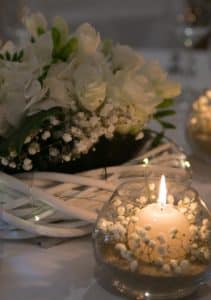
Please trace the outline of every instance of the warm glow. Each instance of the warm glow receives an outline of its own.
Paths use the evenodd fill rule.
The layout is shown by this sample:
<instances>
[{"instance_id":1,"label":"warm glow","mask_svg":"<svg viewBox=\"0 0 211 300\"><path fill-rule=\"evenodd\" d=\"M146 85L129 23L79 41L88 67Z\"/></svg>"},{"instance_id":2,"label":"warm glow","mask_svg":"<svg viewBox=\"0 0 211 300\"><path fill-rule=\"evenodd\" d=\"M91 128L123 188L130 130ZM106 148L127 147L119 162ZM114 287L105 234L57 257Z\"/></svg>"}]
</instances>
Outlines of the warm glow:
<instances>
[{"instance_id":1,"label":"warm glow","mask_svg":"<svg viewBox=\"0 0 211 300\"><path fill-rule=\"evenodd\" d=\"M39 216L36 215L34 218L36 222L37 220L37 223L40 219Z\"/></svg>"},{"instance_id":2,"label":"warm glow","mask_svg":"<svg viewBox=\"0 0 211 300\"><path fill-rule=\"evenodd\" d=\"M160 185L159 192L158 203L162 205L163 206L165 206L166 205L167 195L166 180L164 175L161 176Z\"/></svg>"}]
</instances>

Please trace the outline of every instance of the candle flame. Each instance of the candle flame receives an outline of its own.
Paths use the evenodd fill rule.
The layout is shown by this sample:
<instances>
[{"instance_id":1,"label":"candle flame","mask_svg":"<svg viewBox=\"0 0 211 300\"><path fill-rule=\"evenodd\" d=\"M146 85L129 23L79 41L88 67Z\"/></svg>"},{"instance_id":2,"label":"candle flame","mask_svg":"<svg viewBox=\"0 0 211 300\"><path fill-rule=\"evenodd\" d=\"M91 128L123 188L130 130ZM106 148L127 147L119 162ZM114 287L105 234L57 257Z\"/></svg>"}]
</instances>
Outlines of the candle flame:
<instances>
[{"instance_id":1,"label":"candle flame","mask_svg":"<svg viewBox=\"0 0 211 300\"><path fill-rule=\"evenodd\" d=\"M167 197L167 193L166 180L164 175L161 176L160 185L159 192L158 203L162 205L163 206L167 205L166 204Z\"/></svg>"}]
</instances>

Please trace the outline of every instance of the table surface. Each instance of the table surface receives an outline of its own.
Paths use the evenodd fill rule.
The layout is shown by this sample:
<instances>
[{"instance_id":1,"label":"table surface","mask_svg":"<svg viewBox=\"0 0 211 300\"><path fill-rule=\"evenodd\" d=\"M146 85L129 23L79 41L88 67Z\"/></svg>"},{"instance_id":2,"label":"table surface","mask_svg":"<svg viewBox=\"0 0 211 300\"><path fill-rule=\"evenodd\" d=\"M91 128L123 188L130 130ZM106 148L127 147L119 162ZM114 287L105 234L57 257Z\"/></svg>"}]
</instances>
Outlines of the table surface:
<instances>
[{"instance_id":1,"label":"table surface","mask_svg":"<svg viewBox=\"0 0 211 300\"><path fill-rule=\"evenodd\" d=\"M120 298L111 294L105 290L99 285L94 276L95 266L92 245L90 237L79 239L75 239L47 249L42 248L29 241L21 242L12 242L0 241L0 300L10 300L14 299L19 300L27 299L34 300L93 300L97 299L108 300L116 300ZM176 131L171 136L176 142L183 146L190 155L192 162L194 173L194 181L199 191L206 200L211 209L211 200L209 197L211 190L210 179L211 181L211 175L207 166L192 155L185 138L184 131L184 125L185 115L188 103L183 100L177 106L178 113L174 120L178 126ZM205 88L210 84L209 79L209 66L206 54L196 54L196 63L198 64L197 75L188 81L187 78L177 76L177 79L183 84L188 84L198 90ZM197 294L190 297L191 300L211 300L211 280L207 285L198 290ZM145 51L146 56L150 58L158 58L164 66L167 66L169 53L162 51Z\"/></svg>"}]
</instances>

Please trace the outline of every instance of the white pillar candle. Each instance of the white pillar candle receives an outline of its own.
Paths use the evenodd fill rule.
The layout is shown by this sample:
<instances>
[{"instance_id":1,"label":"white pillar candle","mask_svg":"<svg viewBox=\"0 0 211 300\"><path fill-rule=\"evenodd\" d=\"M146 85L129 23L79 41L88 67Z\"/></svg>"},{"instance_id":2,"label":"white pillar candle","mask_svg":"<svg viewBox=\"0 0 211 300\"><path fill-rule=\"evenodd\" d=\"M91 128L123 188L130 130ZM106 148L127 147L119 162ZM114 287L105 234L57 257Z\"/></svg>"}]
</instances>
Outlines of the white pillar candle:
<instances>
[{"instance_id":1,"label":"white pillar candle","mask_svg":"<svg viewBox=\"0 0 211 300\"><path fill-rule=\"evenodd\" d=\"M175 206L170 204L166 204L167 192L164 175L163 177L162 175L159 195L157 203L149 204L140 211L137 222L130 222L128 229L128 242L129 246L140 260L147 262L154 262L160 259L164 260L184 258L190 244L189 237L190 237L189 230L189 223L185 216L177 210ZM133 241L136 237L136 243ZM137 241L137 236L140 239Z\"/></svg>"}]
</instances>

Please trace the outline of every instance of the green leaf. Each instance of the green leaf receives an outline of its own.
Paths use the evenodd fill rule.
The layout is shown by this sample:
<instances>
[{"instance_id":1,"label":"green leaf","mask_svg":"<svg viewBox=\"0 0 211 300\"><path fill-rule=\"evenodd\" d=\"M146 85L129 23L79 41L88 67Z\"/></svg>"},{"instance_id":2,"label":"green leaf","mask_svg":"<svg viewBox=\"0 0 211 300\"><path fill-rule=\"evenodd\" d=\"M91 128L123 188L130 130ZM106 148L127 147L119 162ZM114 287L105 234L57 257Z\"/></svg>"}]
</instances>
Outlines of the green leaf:
<instances>
[{"instance_id":1,"label":"green leaf","mask_svg":"<svg viewBox=\"0 0 211 300\"><path fill-rule=\"evenodd\" d=\"M18 57L18 61L21 62L24 54L24 50L22 49L19 53Z\"/></svg>"},{"instance_id":2,"label":"green leaf","mask_svg":"<svg viewBox=\"0 0 211 300\"><path fill-rule=\"evenodd\" d=\"M16 150L18 155L21 153L26 137L32 133L36 130L40 129L47 120L52 116L56 116L64 119L64 115L61 108L56 107L46 111L42 111L34 115L30 116L24 118L17 129L13 130L9 135L7 139L0 143L0 154L3 155L8 154L8 153L12 148L12 150Z\"/></svg>"},{"instance_id":3,"label":"green leaf","mask_svg":"<svg viewBox=\"0 0 211 300\"><path fill-rule=\"evenodd\" d=\"M6 50L5 56L8 61L12 60L11 59L11 54L7 51Z\"/></svg>"},{"instance_id":4,"label":"green leaf","mask_svg":"<svg viewBox=\"0 0 211 300\"><path fill-rule=\"evenodd\" d=\"M176 126L173 124L168 122L162 121L159 120L159 122L162 126L163 128L168 129L176 129Z\"/></svg>"},{"instance_id":5,"label":"green leaf","mask_svg":"<svg viewBox=\"0 0 211 300\"><path fill-rule=\"evenodd\" d=\"M159 105L158 104L156 108L159 109L167 108L173 105L174 104L174 100L172 99L164 99L163 102L162 101Z\"/></svg>"},{"instance_id":6,"label":"green leaf","mask_svg":"<svg viewBox=\"0 0 211 300\"><path fill-rule=\"evenodd\" d=\"M4 58L3 54L0 53L0 59L4 60Z\"/></svg>"},{"instance_id":7,"label":"green leaf","mask_svg":"<svg viewBox=\"0 0 211 300\"><path fill-rule=\"evenodd\" d=\"M154 115L153 117L156 119L157 119L173 115L175 115L176 112L173 110L160 110L162 111L157 111Z\"/></svg>"},{"instance_id":8,"label":"green leaf","mask_svg":"<svg viewBox=\"0 0 211 300\"><path fill-rule=\"evenodd\" d=\"M47 76L48 72L50 68L50 65L47 65L43 67L41 75L38 77L38 79L42 86L44 80Z\"/></svg>"},{"instance_id":9,"label":"green leaf","mask_svg":"<svg viewBox=\"0 0 211 300\"><path fill-rule=\"evenodd\" d=\"M150 146L151 149L156 147L162 143L162 140L164 136L164 132L159 132L161 133L157 133Z\"/></svg>"},{"instance_id":10,"label":"green leaf","mask_svg":"<svg viewBox=\"0 0 211 300\"><path fill-rule=\"evenodd\" d=\"M17 52L13 54L12 61L15 62L18 60L18 53Z\"/></svg>"},{"instance_id":11,"label":"green leaf","mask_svg":"<svg viewBox=\"0 0 211 300\"><path fill-rule=\"evenodd\" d=\"M61 34L57 28L56 27L52 27L51 31L53 43L53 57L56 57L58 54L61 44Z\"/></svg>"},{"instance_id":12,"label":"green leaf","mask_svg":"<svg viewBox=\"0 0 211 300\"><path fill-rule=\"evenodd\" d=\"M106 56L110 55L113 44L112 40L108 39L105 39L103 42L102 46L102 50L105 56Z\"/></svg>"},{"instance_id":13,"label":"green leaf","mask_svg":"<svg viewBox=\"0 0 211 300\"><path fill-rule=\"evenodd\" d=\"M60 59L66 61L72 53L76 51L78 47L78 42L77 38L74 37L70 39L62 48L60 52L59 57Z\"/></svg>"},{"instance_id":14,"label":"green leaf","mask_svg":"<svg viewBox=\"0 0 211 300\"><path fill-rule=\"evenodd\" d=\"M37 29L37 33L39 37L40 36L45 33L45 31L42 27L38 27Z\"/></svg>"}]
</instances>

